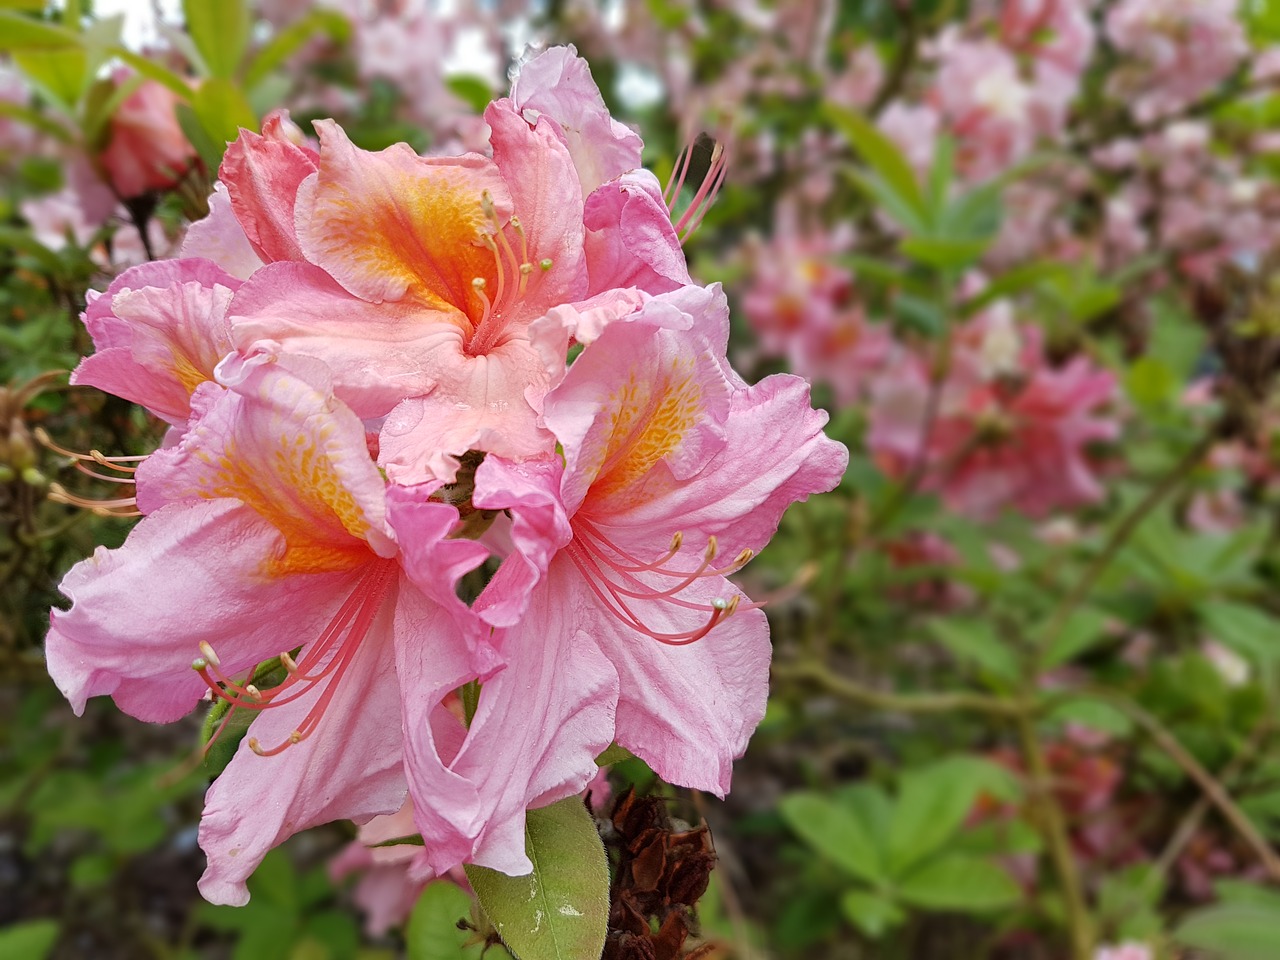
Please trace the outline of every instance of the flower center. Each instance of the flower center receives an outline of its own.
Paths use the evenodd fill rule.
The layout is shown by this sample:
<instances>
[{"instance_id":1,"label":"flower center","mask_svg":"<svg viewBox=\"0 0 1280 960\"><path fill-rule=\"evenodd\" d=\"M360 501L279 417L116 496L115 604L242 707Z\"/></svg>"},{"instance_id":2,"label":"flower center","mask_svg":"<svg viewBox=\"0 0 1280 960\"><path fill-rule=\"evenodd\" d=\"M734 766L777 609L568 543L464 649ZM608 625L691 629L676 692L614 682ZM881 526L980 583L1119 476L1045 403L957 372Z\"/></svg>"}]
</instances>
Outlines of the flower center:
<instances>
[{"instance_id":1,"label":"flower center","mask_svg":"<svg viewBox=\"0 0 1280 960\"><path fill-rule=\"evenodd\" d=\"M488 279L476 276L472 281L472 287L482 303L483 312L480 320L466 341L464 349L469 356L485 355L499 342L519 304L529 291L530 276L546 274L554 265L552 260L544 259L536 265L530 261L527 238L518 216L511 216L506 225L501 223L491 196L486 190L481 197L481 208L488 222L478 234L479 243L493 254L495 271L494 289L490 292ZM520 251L518 256L506 233L507 226L514 232Z\"/></svg>"},{"instance_id":2,"label":"flower center","mask_svg":"<svg viewBox=\"0 0 1280 960\"><path fill-rule=\"evenodd\" d=\"M676 570L666 566L679 552L684 538L679 531L673 536L668 551L653 562L645 563L622 550L587 519L579 517L574 521L574 537L566 550L592 591L610 613L638 632L666 645L681 646L694 642L705 636L718 624L739 609L753 609L762 605L757 603L741 605L742 595L737 593L727 599L718 596L708 602L694 602L679 595L699 581L708 578L721 578L740 570L755 554L746 548L728 565L717 569L712 567L718 548L716 538L710 536L701 563L693 570ZM632 607L637 602L651 603L657 601L703 615L704 619L698 626L679 632L660 632L647 625ZM654 578L661 580L661 586L650 582Z\"/></svg>"},{"instance_id":3,"label":"flower center","mask_svg":"<svg viewBox=\"0 0 1280 960\"><path fill-rule=\"evenodd\" d=\"M381 609L395 579L397 566L393 560L379 560L371 564L318 638L310 644L298 662L285 650L278 655L287 677L276 686L261 691L250 679L240 683L222 672L219 657L208 642L200 642L201 655L193 661L192 667L204 680L215 697L226 701L232 707L208 743L216 741L237 707L257 711L293 703L320 688L320 694L304 718L283 742L270 748L263 748L255 736L248 739L249 748L261 756L273 756L306 739L314 732ZM256 667L248 676L252 678L259 672Z\"/></svg>"}]
</instances>

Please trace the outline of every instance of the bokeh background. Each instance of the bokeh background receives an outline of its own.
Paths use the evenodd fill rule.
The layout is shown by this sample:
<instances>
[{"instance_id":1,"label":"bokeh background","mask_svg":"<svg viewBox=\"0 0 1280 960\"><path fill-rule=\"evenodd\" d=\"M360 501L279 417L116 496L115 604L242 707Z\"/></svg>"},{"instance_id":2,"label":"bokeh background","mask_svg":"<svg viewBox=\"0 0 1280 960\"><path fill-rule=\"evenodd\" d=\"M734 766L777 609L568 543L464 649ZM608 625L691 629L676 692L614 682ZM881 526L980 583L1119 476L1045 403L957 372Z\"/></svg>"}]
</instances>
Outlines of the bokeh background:
<instances>
[{"instance_id":1,"label":"bokeh background","mask_svg":"<svg viewBox=\"0 0 1280 960\"><path fill-rule=\"evenodd\" d=\"M661 784L634 758L604 768L590 794L606 840L619 841L613 801L631 787L666 811L671 862L698 879L656 911L650 932L610 935L608 958L1006 958L1010 960L1270 960L1280 955L1280 738L1279 445L1275 387L1280 341L1280 4L1267 0L685 0L434 3L406 0L116 2L0 2L0 792L0 958L434 960L481 956L488 932L463 883L410 884L395 848L371 846L404 830L337 824L296 837L266 859L241 910L201 903L196 829L203 791L225 756L199 757L202 718L153 728L96 701L77 719L44 674L41 645L61 574L100 545L119 545L131 526L108 483L76 471L63 450L142 455L159 444L164 426L123 401L67 384L66 373L93 347L79 319L87 295L133 264L177 254L186 226L204 216L225 142L282 106L301 125L331 115L366 150L405 140L423 154L486 149L481 110L530 52L571 41L586 58L612 112L642 132L646 164L668 183L694 277L726 285L733 309L732 360L749 381L782 369L807 376L853 461L839 490L792 509L773 544L739 576L750 594L767 597L776 653L770 707L724 801Z\"/></svg>"}]
</instances>

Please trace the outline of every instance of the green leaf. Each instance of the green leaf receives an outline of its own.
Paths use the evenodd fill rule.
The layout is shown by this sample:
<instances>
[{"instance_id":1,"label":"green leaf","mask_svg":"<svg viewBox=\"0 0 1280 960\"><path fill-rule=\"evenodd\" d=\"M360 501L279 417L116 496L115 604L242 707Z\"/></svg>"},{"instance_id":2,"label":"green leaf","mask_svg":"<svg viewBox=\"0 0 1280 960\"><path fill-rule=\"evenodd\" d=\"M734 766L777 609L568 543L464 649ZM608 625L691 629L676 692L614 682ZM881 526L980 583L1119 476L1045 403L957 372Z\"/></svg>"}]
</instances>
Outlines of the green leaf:
<instances>
[{"instance_id":1,"label":"green leaf","mask_svg":"<svg viewBox=\"0 0 1280 960\"><path fill-rule=\"evenodd\" d=\"M780 811L788 826L815 851L853 875L877 886L886 879L880 855L871 830L852 808L834 803L828 798L815 793L795 793L782 798Z\"/></svg>"},{"instance_id":2,"label":"green leaf","mask_svg":"<svg viewBox=\"0 0 1280 960\"><path fill-rule=\"evenodd\" d=\"M226 79L234 75L242 59L249 38L250 16L245 0L183 0L183 10L188 32L212 77Z\"/></svg>"},{"instance_id":3,"label":"green leaf","mask_svg":"<svg viewBox=\"0 0 1280 960\"><path fill-rule=\"evenodd\" d=\"M35 88L47 99L69 115L74 115L84 89L88 64L88 55L82 46L24 50L13 53L14 63L27 77ZM0 31L5 28L0 23Z\"/></svg>"},{"instance_id":4,"label":"green leaf","mask_svg":"<svg viewBox=\"0 0 1280 960\"><path fill-rule=\"evenodd\" d=\"M903 774L888 833L888 863L891 876L901 876L922 860L936 852L959 828L973 808L980 794L987 791L1008 794L1007 772L988 762L973 758L956 757Z\"/></svg>"},{"instance_id":5,"label":"green leaf","mask_svg":"<svg viewBox=\"0 0 1280 960\"><path fill-rule=\"evenodd\" d=\"M961 309L964 316L970 316L978 312L1000 299L1017 295L1034 288L1047 278L1053 276L1060 276L1064 270L1061 264L1051 261L1037 261L1017 267L1002 274L989 283L980 293L964 303Z\"/></svg>"},{"instance_id":6,"label":"green leaf","mask_svg":"<svg viewBox=\"0 0 1280 960\"><path fill-rule=\"evenodd\" d=\"M955 854L927 862L899 882L896 887L902 899L922 908L980 913L1005 909L1019 902L1022 895L1019 886L1007 872L985 859L961 854Z\"/></svg>"},{"instance_id":7,"label":"green leaf","mask_svg":"<svg viewBox=\"0 0 1280 960\"><path fill-rule=\"evenodd\" d=\"M191 106L208 138L216 147L219 164L227 143L237 139L241 127L256 131L258 127L257 120L243 93L232 81L214 78L204 81L194 93ZM209 169L216 169L218 164L214 163Z\"/></svg>"},{"instance_id":8,"label":"green leaf","mask_svg":"<svg viewBox=\"0 0 1280 960\"><path fill-rule=\"evenodd\" d=\"M471 919L472 898L457 885L447 881L436 881L426 886L414 907L405 932L406 947L408 960L459 960L483 957L483 943L468 943L475 938L471 933L458 927L458 921Z\"/></svg>"},{"instance_id":9,"label":"green leaf","mask_svg":"<svg viewBox=\"0 0 1280 960\"><path fill-rule=\"evenodd\" d=\"M1204 950L1212 960L1275 960L1280 927L1280 903L1231 902L1216 905L1192 913L1172 932L1173 939L1183 945Z\"/></svg>"},{"instance_id":10,"label":"green leaf","mask_svg":"<svg viewBox=\"0 0 1280 960\"><path fill-rule=\"evenodd\" d=\"M1081 694L1058 705L1049 715L1049 719L1057 723L1072 723L1121 737L1129 735L1133 728L1133 722L1123 711L1108 702Z\"/></svg>"},{"instance_id":11,"label":"green leaf","mask_svg":"<svg viewBox=\"0 0 1280 960\"><path fill-rule=\"evenodd\" d=\"M53 919L39 919L19 923L0 930L0 955L8 960L43 960L49 955L59 935L59 924Z\"/></svg>"},{"instance_id":12,"label":"green leaf","mask_svg":"<svg viewBox=\"0 0 1280 960\"><path fill-rule=\"evenodd\" d=\"M445 82L448 89L476 113L482 113L488 104L493 98L493 92L487 81L481 77L463 74L447 77Z\"/></svg>"},{"instance_id":13,"label":"green leaf","mask_svg":"<svg viewBox=\"0 0 1280 960\"><path fill-rule=\"evenodd\" d=\"M841 897L841 908L846 918L872 939L878 939L893 927L902 922L905 916L902 910L888 898L875 893L857 890L849 890Z\"/></svg>"},{"instance_id":14,"label":"green leaf","mask_svg":"<svg viewBox=\"0 0 1280 960\"><path fill-rule=\"evenodd\" d=\"M1094 607L1084 606L1075 608L1069 617L1060 629L1044 655L1044 669L1051 669L1072 660L1103 640L1107 639L1106 628L1110 619Z\"/></svg>"},{"instance_id":15,"label":"green leaf","mask_svg":"<svg viewBox=\"0 0 1280 960\"><path fill-rule=\"evenodd\" d=\"M63 27L4 10L0 10L0 50L12 51L57 48L79 46L80 40L78 34Z\"/></svg>"},{"instance_id":16,"label":"green leaf","mask_svg":"<svg viewBox=\"0 0 1280 960\"><path fill-rule=\"evenodd\" d=\"M960 659L969 661L976 665L987 675L1007 685L1016 682L1021 675L1021 667L1016 653L1004 639L997 636L991 624L976 620L941 619L930 622L930 630L951 653Z\"/></svg>"},{"instance_id":17,"label":"green leaf","mask_svg":"<svg viewBox=\"0 0 1280 960\"><path fill-rule=\"evenodd\" d=\"M529 875L514 878L484 867L466 866L466 874L486 916L518 960L575 960L600 956L606 936L609 880L607 859L593 820L579 797L572 797L527 813L526 848L535 870Z\"/></svg>"},{"instance_id":18,"label":"green leaf","mask_svg":"<svg viewBox=\"0 0 1280 960\"><path fill-rule=\"evenodd\" d=\"M906 237L900 244L901 251L911 258L929 266L945 269L963 267L975 262L985 251L990 244L992 238L964 239L922 235Z\"/></svg>"},{"instance_id":19,"label":"green leaf","mask_svg":"<svg viewBox=\"0 0 1280 960\"><path fill-rule=\"evenodd\" d=\"M1275 662L1280 652L1280 629L1274 619L1256 608L1239 603L1223 600L1209 600L1200 605L1199 612L1205 627L1214 638L1249 659L1257 666L1265 667Z\"/></svg>"},{"instance_id":20,"label":"green leaf","mask_svg":"<svg viewBox=\"0 0 1280 960\"><path fill-rule=\"evenodd\" d=\"M927 220L928 210L914 171L897 146L864 117L857 112L833 103L827 103L822 106L824 114L859 152L870 167L899 198L923 220Z\"/></svg>"},{"instance_id":21,"label":"green leaf","mask_svg":"<svg viewBox=\"0 0 1280 960\"><path fill-rule=\"evenodd\" d=\"M163 85L176 95L182 102L189 102L193 92L191 85L180 75L147 58L120 47L112 48L111 53L122 60L140 74Z\"/></svg>"},{"instance_id":22,"label":"green leaf","mask_svg":"<svg viewBox=\"0 0 1280 960\"><path fill-rule=\"evenodd\" d=\"M630 759L634 756L628 749L619 745L615 741L598 756L595 761L597 765L602 767Z\"/></svg>"}]
</instances>

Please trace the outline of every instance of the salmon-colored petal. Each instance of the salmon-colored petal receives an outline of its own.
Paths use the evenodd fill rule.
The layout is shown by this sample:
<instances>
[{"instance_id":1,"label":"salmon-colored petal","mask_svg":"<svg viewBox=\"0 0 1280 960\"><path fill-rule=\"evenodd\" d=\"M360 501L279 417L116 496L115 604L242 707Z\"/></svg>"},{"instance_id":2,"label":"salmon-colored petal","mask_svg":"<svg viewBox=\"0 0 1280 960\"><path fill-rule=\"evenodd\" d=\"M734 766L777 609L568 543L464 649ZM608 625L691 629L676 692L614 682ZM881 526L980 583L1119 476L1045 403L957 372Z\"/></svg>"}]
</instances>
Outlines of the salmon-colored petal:
<instances>
[{"instance_id":1,"label":"salmon-colored petal","mask_svg":"<svg viewBox=\"0 0 1280 960\"><path fill-rule=\"evenodd\" d=\"M571 157L545 119L532 126L513 110L509 101L498 101L486 108L485 119L490 127L494 159L510 190L514 215L520 220L520 232L509 227L504 231L513 255L505 285L519 287L519 260L529 264L532 268L523 293L513 305L514 316L528 321L542 315L554 306L583 298L587 287L587 266L584 254L583 201Z\"/></svg>"},{"instance_id":2,"label":"salmon-colored petal","mask_svg":"<svg viewBox=\"0 0 1280 960\"><path fill-rule=\"evenodd\" d=\"M72 376L72 383L92 385L141 405L176 426L187 422L191 394L198 385L212 378L215 365L232 350L226 316L232 296L241 283L207 260L183 259L142 264L119 275L102 295L91 298L83 318L98 352L82 361Z\"/></svg>"},{"instance_id":3,"label":"salmon-colored petal","mask_svg":"<svg viewBox=\"0 0 1280 960\"><path fill-rule=\"evenodd\" d=\"M253 250L265 262L303 259L295 228L295 203L300 184L317 169L315 152L295 144L281 131L280 115L272 115L264 125L262 135L246 130L227 148L218 175L227 187L233 209Z\"/></svg>"},{"instance_id":4,"label":"salmon-colored petal","mask_svg":"<svg viewBox=\"0 0 1280 960\"><path fill-rule=\"evenodd\" d=\"M351 295L320 268L304 263L277 263L263 268L242 287L228 308L233 340L239 350L287 353L321 360L332 370L335 394L364 419L385 416L400 400L428 392L435 384L432 358L441 350L459 353L462 333L447 313L422 309L410 303L370 303Z\"/></svg>"},{"instance_id":5,"label":"salmon-colored petal","mask_svg":"<svg viewBox=\"0 0 1280 960\"><path fill-rule=\"evenodd\" d=\"M387 417L379 437L380 462L393 482L414 483L433 477L451 483L458 465L453 458L473 448L511 459L522 459L541 455L554 449L554 438L540 424L529 396L540 398L547 388L547 376L540 356L526 340L511 340L475 357L462 352L460 339L453 350L439 349L427 359L435 385L428 394L401 402Z\"/></svg>"},{"instance_id":6,"label":"salmon-colored petal","mask_svg":"<svg viewBox=\"0 0 1280 960\"><path fill-rule=\"evenodd\" d=\"M352 294L372 302L397 301L407 297L420 305L443 311L457 311L457 322L467 331L483 317L483 303L472 283L477 278L485 279L492 290L496 285L494 254L480 240L494 222L485 211L486 194L499 224L511 216L511 197L494 162L475 153L451 158L420 158L404 143L373 153L356 148L333 121L320 121L315 125L321 141L321 162L314 190L297 212L298 235L305 258L320 266Z\"/></svg>"}]
</instances>

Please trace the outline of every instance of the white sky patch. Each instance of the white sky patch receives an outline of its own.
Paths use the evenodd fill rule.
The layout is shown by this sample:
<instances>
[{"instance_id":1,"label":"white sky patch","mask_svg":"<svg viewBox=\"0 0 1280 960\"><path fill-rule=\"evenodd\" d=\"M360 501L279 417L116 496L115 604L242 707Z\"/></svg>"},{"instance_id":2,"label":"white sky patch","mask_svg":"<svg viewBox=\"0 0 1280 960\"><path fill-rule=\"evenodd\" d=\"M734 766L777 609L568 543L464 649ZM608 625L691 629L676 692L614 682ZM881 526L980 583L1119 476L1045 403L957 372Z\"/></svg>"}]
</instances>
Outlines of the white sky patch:
<instances>
[{"instance_id":1,"label":"white sky patch","mask_svg":"<svg viewBox=\"0 0 1280 960\"><path fill-rule=\"evenodd\" d=\"M182 23L181 0L95 0L93 7L96 18L105 19L119 14L125 16L122 36L123 46L137 52L147 45L156 43L161 40L156 17L157 11L164 22L176 25Z\"/></svg>"},{"instance_id":2,"label":"white sky patch","mask_svg":"<svg viewBox=\"0 0 1280 960\"><path fill-rule=\"evenodd\" d=\"M484 30L477 26L469 26L459 30L441 65L444 76L465 75L478 76L491 83L496 83L500 78L503 65L498 57L487 43Z\"/></svg>"},{"instance_id":3,"label":"white sky patch","mask_svg":"<svg viewBox=\"0 0 1280 960\"><path fill-rule=\"evenodd\" d=\"M619 66L614 89L617 97L629 110L640 111L655 106L662 100L664 92L662 81L656 73L637 64L622 62Z\"/></svg>"}]
</instances>

